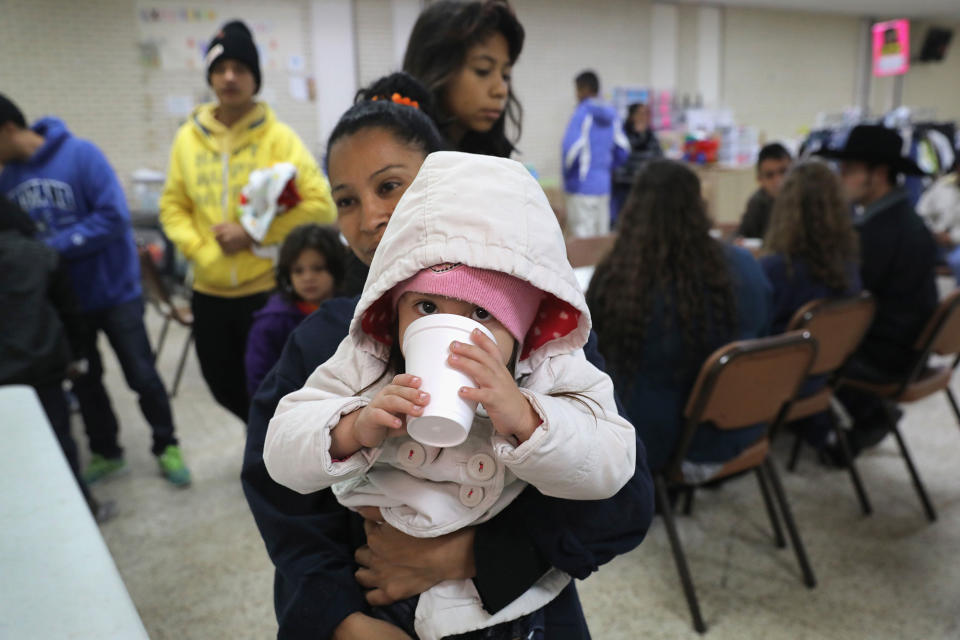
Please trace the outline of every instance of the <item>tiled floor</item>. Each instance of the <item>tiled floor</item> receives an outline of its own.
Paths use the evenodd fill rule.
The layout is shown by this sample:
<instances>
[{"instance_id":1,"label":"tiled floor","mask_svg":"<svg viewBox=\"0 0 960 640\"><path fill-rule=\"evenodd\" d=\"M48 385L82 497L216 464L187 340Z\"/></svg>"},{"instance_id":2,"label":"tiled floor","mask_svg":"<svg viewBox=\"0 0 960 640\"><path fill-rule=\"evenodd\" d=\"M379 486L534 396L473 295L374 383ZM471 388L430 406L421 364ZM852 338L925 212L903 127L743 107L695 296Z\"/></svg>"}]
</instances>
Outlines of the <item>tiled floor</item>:
<instances>
[{"instance_id":1,"label":"tiled floor","mask_svg":"<svg viewBox=\"0 0 960 640\"><path fill-rule=\"evenodd\" d=\"M862 517L845 472L823 470L808 454L795 474L781 472L819 583L812 591L804 587L791 549L775 549L756 483L750 476L698 495L693 515L677 521L711 638L817 639L898 638L960 638L960 431L943 396L937 396L908 408L902 427L941 518L934 524L927 523L892 438L861 458L860 468L876 510L872 517ZM194 475L193 487L176 491L161 479L149 450L148 429L110 354L106 356L109 386L122 426L130 472L95 488L99 496L117 500L121 513L101 529L150 635L155 639L258 639L276 636L272 602L272 569L240 489L239 476L244 436L244 426L211 401L192 353L174 410L183 448ZM579 587L594 639L695 638L661 521L657 519L645 542L636 550L611 562ZM183 333L173 328L160 363L161 375L171 381ZM150 316L151 331L156 335L155 317Z\"/></svg>"}]
</instances>

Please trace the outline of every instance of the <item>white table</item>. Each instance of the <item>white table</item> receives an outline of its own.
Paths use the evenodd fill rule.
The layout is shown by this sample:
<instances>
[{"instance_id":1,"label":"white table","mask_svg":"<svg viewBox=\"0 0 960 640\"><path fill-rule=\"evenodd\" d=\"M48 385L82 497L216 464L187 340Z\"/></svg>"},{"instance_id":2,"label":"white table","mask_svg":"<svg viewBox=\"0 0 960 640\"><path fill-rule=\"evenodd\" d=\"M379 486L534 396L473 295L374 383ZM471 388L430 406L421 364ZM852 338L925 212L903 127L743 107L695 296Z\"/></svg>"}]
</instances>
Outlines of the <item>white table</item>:
<instances>
[{"instance_id":1,"label":"white table","mask_svg":"<svg viewBox=\"0 0 960 640\"><path fill-rule=\"evenodd\" d=\"M22 386L0 387L0 440L4 448L3 462L0 466L0 639L148 639L147 634L106 545L79 489L33 389Z\"/></svg>"}]
</instances>

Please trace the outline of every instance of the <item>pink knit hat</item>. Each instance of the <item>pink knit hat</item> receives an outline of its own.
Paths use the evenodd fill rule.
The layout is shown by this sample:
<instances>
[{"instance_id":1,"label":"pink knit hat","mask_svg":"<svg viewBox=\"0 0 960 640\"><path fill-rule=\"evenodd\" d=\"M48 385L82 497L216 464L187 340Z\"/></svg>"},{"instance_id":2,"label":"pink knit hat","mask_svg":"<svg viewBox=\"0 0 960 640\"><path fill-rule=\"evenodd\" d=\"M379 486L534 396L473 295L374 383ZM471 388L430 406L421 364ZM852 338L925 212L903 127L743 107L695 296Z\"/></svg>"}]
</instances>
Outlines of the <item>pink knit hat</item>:
<instances>
[{"instance_id":1,"label":"pink knit hat","mask_svg":"<svg viewBox=\"0 0 960 640\"><path fill-rule=\"evenodd\" d=\"M464 301L484 308L505 327L521 345L535 318L544 294L538 288L523 280L505 273L458 264L447 263L424 269L393 287L390 293L391 307L395 310L398 299L405 293L410 292L438 295Z\"/></svg>"}]
</instances>

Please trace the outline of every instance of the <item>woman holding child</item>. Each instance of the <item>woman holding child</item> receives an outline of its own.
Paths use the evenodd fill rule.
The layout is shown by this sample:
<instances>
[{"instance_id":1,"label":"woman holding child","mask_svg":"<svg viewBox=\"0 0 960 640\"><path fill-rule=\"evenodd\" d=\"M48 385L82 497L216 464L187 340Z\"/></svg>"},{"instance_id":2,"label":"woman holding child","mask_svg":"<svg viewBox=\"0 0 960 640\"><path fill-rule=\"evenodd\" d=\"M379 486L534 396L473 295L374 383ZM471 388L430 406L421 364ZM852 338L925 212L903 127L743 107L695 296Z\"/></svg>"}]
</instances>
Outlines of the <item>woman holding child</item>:
<instances>
[{"instance_id":1,"label":"woman holding child","mask_svg":"<svg viewBox=\"0 0 960 640\"><path fill-rule=\"evenodd\" d=\"M581 578L617 554L633 548L642 539L652 515L650 481L640 453L632 478L612 499L577 501L550 498L529 487L491 520L435 538L413 538L384 523L379 510L362 509L366 524L338 504L329 490L302 496L275 484L261 461L267 423L282 396L301 387L315 367L331 357L347 331L357 303L357 298L326 302L294 332L276 369L268 376L254 400L243 475L245 492L277 568L277 608L282 637L302 629L318 637L395 637L402 631L377 617L375 609L420 593L445 580L471 579L484 610L493 614L507 607L553 567ZM344 115L330 138L328 169L341 230L358 259L372 262L397 202L415 178L427 154L444 145L430 119L406 102L430 103L430 95L393 97L389 85L381 84L377 102L365 95ZM555 633L546 637L587 638L585 622L572 582L544 609L543 624ZM371 588L365 595L361 585Z\"/></svg>"}]
</instances>

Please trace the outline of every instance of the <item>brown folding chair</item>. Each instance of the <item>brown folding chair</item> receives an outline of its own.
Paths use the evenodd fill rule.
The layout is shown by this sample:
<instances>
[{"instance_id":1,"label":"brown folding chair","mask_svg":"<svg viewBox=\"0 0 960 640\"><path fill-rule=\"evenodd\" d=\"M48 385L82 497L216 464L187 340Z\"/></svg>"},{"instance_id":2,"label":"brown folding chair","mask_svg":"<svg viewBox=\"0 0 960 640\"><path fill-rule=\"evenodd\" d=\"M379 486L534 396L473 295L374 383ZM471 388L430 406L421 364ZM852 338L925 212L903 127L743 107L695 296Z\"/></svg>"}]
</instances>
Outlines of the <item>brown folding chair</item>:
<instances>
[{"instance_id":1,"label":"brown folding chair","mask_svg":"<svg viewBox=\"0 0 960 640\"><path fill-rule=\"evenodd\" d=\"M784 411L776 426L771 429L771 435L775 436L781 424L809 417L831 409L836 406L834 391L836 383L836 374L858 347L871 323L875 312L876 304L872 296L866 292L855 297L836 299L821 299L812 301L797 310L787 327L787 331L807 331L817 340L817 355L808 374L812 377L827 377L825 387L811 395L795 399ZM837 419L834 423L834 430L842 454L864 514L871 514L872 508L851 455L844 428ZM804 440L802 434L797 433L787 467L791 472L795 469Z\"/></svg>"},{"instance_id":2,"label":"brown folding chair","mask_svg":"<svg viewBox=\"0 0 960 640\"><path fill-rule=\"evenodd\" d=\"M566 242L566 248L568 260L573 268L597 265L612 248L616 238L616 234L608 234L600 236L569 238Z\"/></svg>"},{"instance_id":3,"label":"brown folding chair","mask_svg":"<svg viewBox=\"0 0 960 640\"><path fill-rule=\"evenodd\" d=\"M180 383L190 346L194 340L192 311L188 305L178 305L174 302L166 285L161 277L149 252L145 247L138 247L138 252L141 271L141 280L146 300L164 319L154 354L154 360L158 359L166 338L170 323L175 322L188 329L189 333L181 351L173 384L169 396L175 397Z\"/></svg>"},{"instance_id":4,"label":"brown folding chair","mask_svg":"<svg viewBox=\"0 0 960 640\"><path fill-rule=\"evenodd\" d=\"M695 629L702 634L706 631L683 550L676 529L668 489L678 489L689 493L698 486L750 470L755 472L778 547L786 547L768 484L769 480L789 533L806 586L813 588L816 583L778 475L769 457L769 439L765 434L734 459L728 461L707 478L693 479L685 476L684 463L695 433L702 423L710 422L720 429L746 428L761 423L772 424L787 403L796 395L816 355L816 341L806 332L794 332L773 337L735 342L714 352L701 369L684 411L686 422L677 447L668 465L654 476L656 494Z\"/></svg>"},{"instance_id":5,"label":"brown folding chair","mask_svg":"<svg viewBox=\"0 0 960 640\"><path fill-rule=\"evenodd\" d=\"M960 290L953 292L941 302L915 343L915 350L919 353L916 363L904 378L898 381L880 384L849 378L841 378L837 385L852 387L898 403L908 403L923 399L939 391L944 391L956 418L960 424L960 409L949 385L954 371L960 362ZM931 521L936 521L936 513L898 427L894 424L892 430L927 517ZM933 355L954 357L952 364L947 366L930 366L929 359Z\"/></svg>"}]
</instances>

